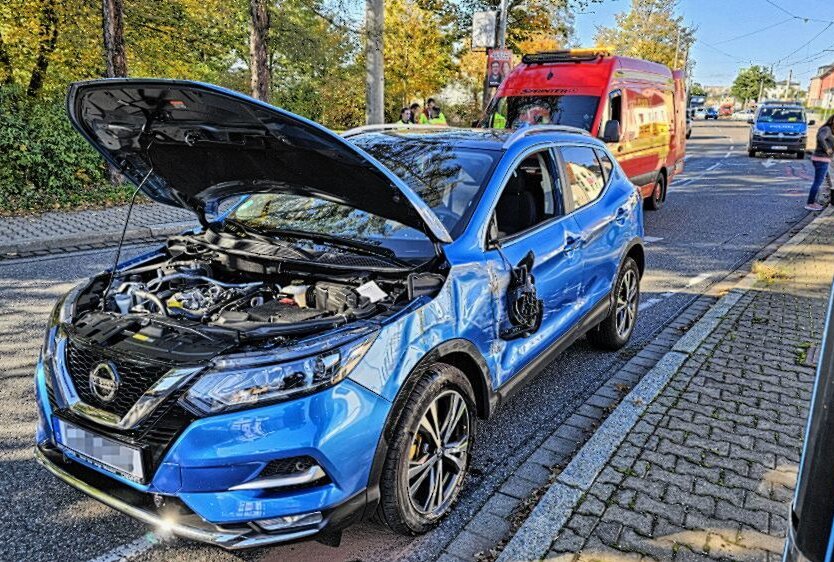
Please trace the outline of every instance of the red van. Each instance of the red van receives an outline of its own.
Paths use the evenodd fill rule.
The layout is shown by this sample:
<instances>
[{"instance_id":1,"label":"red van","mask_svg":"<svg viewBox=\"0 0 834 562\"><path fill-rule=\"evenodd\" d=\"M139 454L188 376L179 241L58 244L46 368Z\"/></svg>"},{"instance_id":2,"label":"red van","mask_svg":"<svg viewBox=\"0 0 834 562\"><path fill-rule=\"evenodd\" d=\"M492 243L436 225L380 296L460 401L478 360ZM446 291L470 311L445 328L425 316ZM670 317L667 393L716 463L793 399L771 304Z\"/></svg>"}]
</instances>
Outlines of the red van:
<instances>
[{"instance_id":1,"label":"red van","mask_svg":"<svg viewBox=\"0 0 834 562\"><path fill-rule=\"evenodd\" d=\"M608 143L630 180L641 189L648 209L659 209L666 197L667 187L675 174L682 171L685 151L685 93L683 73L653 62L619 56L611 56L609 52L597 49L573 49L524 55L521 62L501 84L490 104L480 125L489 128L511 128L539 124L561 124L584 129Z\"/></svg>"}]
</instances>

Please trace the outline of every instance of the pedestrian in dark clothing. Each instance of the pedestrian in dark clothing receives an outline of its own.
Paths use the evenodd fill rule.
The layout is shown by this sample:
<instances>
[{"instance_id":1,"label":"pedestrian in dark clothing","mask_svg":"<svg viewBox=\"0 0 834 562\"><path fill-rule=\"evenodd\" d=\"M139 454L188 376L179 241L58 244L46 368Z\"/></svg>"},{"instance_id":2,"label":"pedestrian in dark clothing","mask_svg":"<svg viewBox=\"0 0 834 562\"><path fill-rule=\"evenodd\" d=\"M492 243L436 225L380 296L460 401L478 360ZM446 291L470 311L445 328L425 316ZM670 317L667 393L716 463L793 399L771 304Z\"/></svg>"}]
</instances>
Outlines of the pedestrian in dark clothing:
<instances>
[{"instance_id":1,"label":"pedestrian in dark clothing","mask_svg":"<svg viewBox=\"0 0 834 562\"><path fill-rule=\"evenodd\" d=\"M817 134L816 141L816 148L811 158L814 168L815 173L805 208L811 211L820 211L824 208L816 200L819 189L828 174L834 152L834 115L831 115L820 128Z\"/></svg>"}]
</instances>

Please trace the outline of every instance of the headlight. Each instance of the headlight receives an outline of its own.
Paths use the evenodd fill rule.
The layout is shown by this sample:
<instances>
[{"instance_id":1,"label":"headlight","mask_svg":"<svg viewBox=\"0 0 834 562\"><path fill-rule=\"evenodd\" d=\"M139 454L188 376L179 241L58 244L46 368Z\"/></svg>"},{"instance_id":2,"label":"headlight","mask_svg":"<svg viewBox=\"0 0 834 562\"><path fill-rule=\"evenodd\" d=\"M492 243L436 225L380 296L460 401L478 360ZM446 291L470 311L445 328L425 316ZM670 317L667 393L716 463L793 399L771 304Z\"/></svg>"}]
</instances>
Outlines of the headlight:
<instances>
[{"instance_id":1,"label":"headlight","mask_svg":"<svg viewBox=\"0 0 834 562\"><path fill-rule=\"evenodd\" d=\"M755 126L753 126L752 129L752 134L757 136L761 136L764 135L764 131L760 129Z\"/></svg>"},{"instance_id":2,"label":"headlight","mask_svg":"<svg viewBox=\"0 0 834 562\"><path fill-rule=\"evenodd\" d=\"M353 369L369 349L376 337L375 332L328 351L277 363L262 363L267 356L245 356L217 361L213 370L205 373L184 397L185 403L205 414L212 414L241 408L259 406L292 398L331 386L343 380Z\"/></svg>"}]
</instances>

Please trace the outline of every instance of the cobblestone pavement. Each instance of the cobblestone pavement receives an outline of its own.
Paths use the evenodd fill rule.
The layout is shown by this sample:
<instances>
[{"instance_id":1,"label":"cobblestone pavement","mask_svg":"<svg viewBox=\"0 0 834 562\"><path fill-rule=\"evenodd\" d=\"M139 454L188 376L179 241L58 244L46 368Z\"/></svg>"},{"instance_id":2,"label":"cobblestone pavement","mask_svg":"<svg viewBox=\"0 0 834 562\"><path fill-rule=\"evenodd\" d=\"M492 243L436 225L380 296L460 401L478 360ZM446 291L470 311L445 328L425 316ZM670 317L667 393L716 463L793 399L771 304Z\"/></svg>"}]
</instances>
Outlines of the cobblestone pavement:
<instances>
[{"instance_id":1,"label":"cobblestone pavement","mask_svg":"<svg viewBox=\"0 0 834 562\"><path fill-rule=\"evenodd\" d=\"M116 242L121 235L126 213L126 206L119 206L104 209L63 212L50 212L39 215L19 217L0 217L0 254L16 254ZM130 240L168 235L196 222L194 215L187 210L154 203L145 203L134 206L126 239Z\"/></svg>"},{"instance_id":2,"label":"cobblestone pavement","mask_svg":"<svg viewBox=\"0 0 834 562\"><path fill-rule=\"evenodd\" d=\"M834 270L834 216L819 218L818 225L804 240L756 270L758 279L682 366L630 432L577 505L551 545L547 560L780 560L814 376L813 356L822 336L825 309Z\"/></svg>"}]
</instances>

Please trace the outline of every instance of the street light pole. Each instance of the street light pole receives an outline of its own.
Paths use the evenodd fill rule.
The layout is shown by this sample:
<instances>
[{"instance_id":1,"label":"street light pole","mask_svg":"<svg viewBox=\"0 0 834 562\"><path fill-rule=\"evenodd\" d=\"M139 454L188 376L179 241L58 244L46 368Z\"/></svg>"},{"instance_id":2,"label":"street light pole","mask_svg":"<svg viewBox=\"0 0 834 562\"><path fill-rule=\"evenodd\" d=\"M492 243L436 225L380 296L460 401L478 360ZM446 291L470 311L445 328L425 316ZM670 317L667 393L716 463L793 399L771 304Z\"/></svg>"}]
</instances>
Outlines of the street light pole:
<instances>
[{"instance_id":1,"label":"street light pole","mask_svg":"<svg viewBox=\"0 0 834 562\"><path fill-rule=\"evenodd\" d=\"M500 5L500 9L498 33L498 40L499 48L504 49L506 46L507 18L508 4L508 0L501 0Z\"/></svg>"},{"instance_id":2,"label":"street light pole","mask_svg":"<svg viewBox=\"0 0 834 562\"><path fill-rule=\"evenodd\" d=\"M383 46L384 24L384 0L366 0L366 41L365 50L366 112L366 124L380 124L384 122L384 69Z\"/></svg>"}]
</instances>

